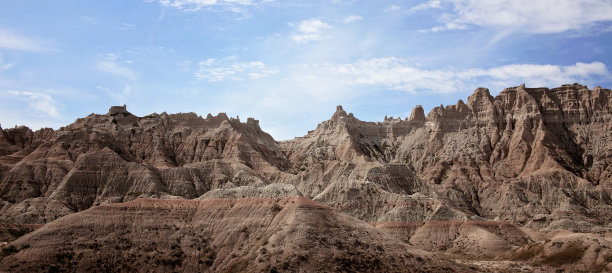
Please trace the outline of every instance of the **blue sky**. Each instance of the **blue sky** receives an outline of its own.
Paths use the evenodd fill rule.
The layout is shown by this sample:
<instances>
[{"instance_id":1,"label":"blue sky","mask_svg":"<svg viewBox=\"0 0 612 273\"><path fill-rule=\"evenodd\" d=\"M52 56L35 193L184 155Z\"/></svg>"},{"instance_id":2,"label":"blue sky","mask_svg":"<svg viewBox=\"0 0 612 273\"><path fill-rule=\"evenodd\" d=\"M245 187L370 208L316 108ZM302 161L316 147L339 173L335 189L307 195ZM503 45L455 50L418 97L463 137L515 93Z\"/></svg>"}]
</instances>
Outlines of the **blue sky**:
<instances>
[{"instance_id":1,"label":"blue sky","mask_svg":"<svg viewBox=\"0 0 612 273\"><path fill-rule=\"evenodd\" d=\"M130 112L141 116L155 112L194 112L202 116L223 112L243 120L251 116L260 120L261 127L279 140L301 136L332 115L339 103L361 120L380 121L385 116L406 117L417 103L423 105L426 111L440 104L453 104L469 95L479 86L488 87L494 96L505 87L516 86L524 82L528 87L553 86L574 82L611 88L612 1L608 0L460 0L394 1L325 0L317 1L239 0L51 1L3 0L0 4L0 123L3 128L25 125L35 129L43 127L59 128L91 113L105 113L111 105L127 105Z\"/></svg>"}]
</instances>

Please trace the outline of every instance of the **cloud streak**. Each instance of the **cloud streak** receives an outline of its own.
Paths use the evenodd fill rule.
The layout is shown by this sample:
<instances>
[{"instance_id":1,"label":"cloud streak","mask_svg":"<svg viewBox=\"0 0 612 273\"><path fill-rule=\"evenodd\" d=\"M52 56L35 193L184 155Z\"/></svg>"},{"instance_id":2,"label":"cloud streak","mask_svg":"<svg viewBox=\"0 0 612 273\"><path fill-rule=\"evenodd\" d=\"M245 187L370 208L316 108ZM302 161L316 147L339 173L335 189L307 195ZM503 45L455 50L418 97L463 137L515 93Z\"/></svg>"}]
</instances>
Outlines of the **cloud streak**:
<instances>
[{"instance_id":1,"label":"cloud streak","mask_svg":"<svg viewBox=\"0 0 612 273\"><path fill-rule=\"evenodd\" d=\"M612 2L607 0L501 0L497 1L481 0L431 0L415 6L410 11L420 11L435 8L442 8L442 13L437 19L443 24L425 31L437 32L447 30L460 30L475 26L493 28L511 29L518 32L535 33L558 33L574 29L580 29L598 23L612 20Z\"/></svg>"},{"instance_id":2,"label":"cloud streak","mask_svg":"<svg viewBox=\"0 0 612 273\"><path fill-rule=\"evenodd\" d=\"M198 79L205 80L209 82L215 82L227 80L236 81L242 81L246 79L252 80L266 78L279 72L279 68L273 68L266 66L263 62L259 61L240 62L234 57L225 57L227 58L220 59L210 58L199 63L199 70L194 74Z\"/></svg>"},{"instance_id":3,"label":"cloud streak","mask_svg":"<svg viewBox=\"0 0 612 273\"><path fill-rule=\"evenodd\" d=\"M4 29L0 29L0 48L12 50L18 50L38 52L46 51L47 49L43 46L41 42L36 39L19 34L19 33Z\"/></svg>"},{"instance_id":4,"label":"cloud streak","mask_svg":"<svg viewBox=\"0 0 612 273\"><path fill-rule=\"evenodd\" d=\"M351 15L346 17L345 17L343 21L346 25L347 24L359 21L363 19L361 16L355 15Z\"/></svg>"},{"instance_id":5,"label":"cloud streak","mask_svg":"<svg viewBox=\"0 0 612 273\"><path fill-rule=\"evenodd\" d=\"M3 58L2 59L2 55L0 55L0 72L10 69L10 68L14 66L12 65L14 64L10 63L5 62Z\"/></svg>"},{"instance_id":6,"label":"cloud streak","mask_svg":"<svg viewBox=\"0 0 612 273\"><path fill-rule=\"evenodd\" d=\"M96 68L101 71L114 75L126 78L131 80L135 80L136 76L135 72L127 67L123 66L118 62L119 56L115 54L107 54L104 60L100 61L96 64Z\"/></svg>"},{"instance_id":7,"label":"cloud streak","mask_svg":"<svg viewBox=\"0 0 612 273\"><path fill-rule=\"evenodd\" d=\"M424 3L422 3L411 8L409 11L412 12L420 11L425 10L436 8L441 8L441 1L439 0L432 0Z\"/></svg>"},{"instance_id":8,"label":"cloud streak","mask_svg":"<svg viewBox=\"0 0 612 273\"><path fill-rule=\"evenodd\" d=\"M54 118L61 117L57 109L55 100L51 96L47 94L37 92L23 91L17 91L11 90L7 92L10 93L9 94L26 100L31 111L48 116Z\"/></svg>"},{"instance_id":9,"label":"cloud streak","mask_svg":"<svg viewBox=\"0 0 612 273\"><path fill-rule=\"evenodd\" d=\"M256 6L267 3L273 0L157 0L163 6L174 8L180 10L189 12L193 12L211 8L216 7L222 7L226 8L231 11L240 12L240 7L247 7Z\"/></svg>"},{"instance_id":10,"label":"cloud streak","mask_svg":"<svg viewBox=\"0 0 612 273\"><path fill-rule=\"evenodd\" d=\"M600 62L584 63L579 62L573 65L564 66L545 64L511 64L485 69L477 68L464 70L454 69L436 69L430 70L417 68L405 59L391 57L360 60L354 63L326 66L329 72L340 77L343 83L353 85L382 85L389 89L413 92L449 93L463 91L473 86L502 87L512 86L525 82L532 86L555 86L566 83L579 82L589 82L601 78L610 78L609 72L605 64Z\"/></svg>"}]
</instances>

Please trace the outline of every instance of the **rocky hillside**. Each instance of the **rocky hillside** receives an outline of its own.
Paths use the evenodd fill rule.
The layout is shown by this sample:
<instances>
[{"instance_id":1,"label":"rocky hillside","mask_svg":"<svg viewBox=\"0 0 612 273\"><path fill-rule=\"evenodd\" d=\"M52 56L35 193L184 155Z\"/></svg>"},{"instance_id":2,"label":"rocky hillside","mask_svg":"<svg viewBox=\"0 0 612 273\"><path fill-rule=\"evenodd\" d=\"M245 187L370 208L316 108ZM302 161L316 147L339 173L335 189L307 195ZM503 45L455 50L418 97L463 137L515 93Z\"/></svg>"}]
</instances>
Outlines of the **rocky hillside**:
<instances>
[{"instance_id":1,"label":"rocky hillside","mask_svg":"<svg viewBox=\"0 0 612 273\"><path fill-rule=\"evenodd\" d=\"M561 219L607 224L612 218L611 195L612 183L612 113L611 91L597 87L592 90L580 85L574 84L552 89L516 87L503 90L498 96L492 97L487 89L479 88L464 103L461 99L456 105L435 107L426 117L420 105L413 109L410 119L386 118L382 123L362 122L339 107L333 117L303 137L279 143L297 175L286 182L296 185L306 196L338 207L363 220L415 220L403 218L421 214L421 220L431 216L434 211L424 212L410 211L407 216L397 215L398 205L390 207L388 203L417 202L430 209L436 206L420 201L427 195L429 201L449 207L457 217L462 217L506 220L519 225L527 224L537 215L548 222ZM361 214L371 205L376 212ZM366 197L365 203L354 198ZM361 207L350 207L351 201Z\"/></svg>"},{"instance_id":2,"label":"rocky hillside","mask_svg":"<svg viewBox=\"0 0 612 273\"><path fill-rule=\"evenodd\" d=\"M6 244L0 269L15 271L50 270L123 270L149 271L166 267L181 271L240 271L248 268L257 271L388 271L392 269L484 271L509 270L549 271L553 268L594 271L612 270L612 136L612 90L575 84L551 89L520 86L505 89L493 98L488 89L478 88L465 102L433 108L428 114L418 105L407 119L387 117L381 122L363 122L339 106L332 117L304 136L280 143L261 130L257 120L250 118L245 123L224 114L202 118L193 113L134 116L124 107L113 107L104 115L92 114L56 131L48 128L34 132L24 127L0 130L0 217ZM105 268L112 259L124 268ZM98 237L108 231L117 236ZM163 267L147 267L152 261ZM148 257L152 250L161 255ZM440 258L430 252L444 253Z\"/></svg>"},{"instance_id":3,"label":"rocky hillside","mask_svg":"<svg viewBox=\"0 0 612 273\"><path fill-rule=\"evenodd\" d=\"M222 114L202 118L192 113L184 114L153 114L143 117L137 117L128 112L125 107L111 107L106 115L92 114L56 131L46 129L35 132L23 127L3 130L0 142L0 149L4 154L0 159L0 193L1 215L20 223L41 223L100 204L124 202L141 197L158 198L181 198L192 199L200 196L211 189L247 185L264 185L288 167L289 163L270 135L261 130L256 119L248 119L246 124Z\"/></svg>"},{"instance_id":4,"label":"rocky hillside","mask_svg":"<svg viewBox=\"0 0 612 273\"><path fill-rule=\"evenodd\" d=\"M414 272L469 272L474 270L412 247L373 227L332 209L299 196L282 198L235 198L192 200L150 200L140 199L120 204L99 206L61 218L19 239L13 243L20 251L0 263L0 267L30 272L43 271L52 271L167 272L204 272L209 271L232 272L320 272L333 271L356 272L402 272L409 268Z\"/></svg>"}]
</instances>

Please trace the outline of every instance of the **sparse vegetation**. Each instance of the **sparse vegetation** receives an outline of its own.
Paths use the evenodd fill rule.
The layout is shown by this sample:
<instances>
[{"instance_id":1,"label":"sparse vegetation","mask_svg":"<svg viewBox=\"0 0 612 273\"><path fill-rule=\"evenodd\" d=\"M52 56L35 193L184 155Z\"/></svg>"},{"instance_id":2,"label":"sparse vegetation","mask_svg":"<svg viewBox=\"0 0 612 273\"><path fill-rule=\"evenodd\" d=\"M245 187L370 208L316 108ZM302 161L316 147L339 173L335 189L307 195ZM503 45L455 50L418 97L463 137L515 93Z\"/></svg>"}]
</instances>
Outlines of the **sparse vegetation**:
<instances>
[{"instance_id":1,"label":"sparse vegetation","mask_svg":"<svg viewBox=\"0 0 612 273\"><path fill-rule=\"evenodd\" d=\"M244 258L242 258L232 263L227 267L225 271L226 273L230 273L247 272L248 262L248 260Z\"/></svg>"},{"instance_id":2,"label":"sparse vegetation","mask_svg":"<svg viewBox=\"0 0 612 273\"><path fill-rule=\"evenodd\" d=\"M240 233L243 233L247 236L250 234L247 226L243 226L240 230Z\"/></svg>"},{"instance_id":3,"label":"sparse vegetation","mask_svg":"<svg viewBox=\"0 0 612 273\"><path fill-rule=\"evenodd\" d=\"M18 250L15 246L11 245L8 245L3 248L1 253L3 257L6 256L8 256L18 252Z\"/></svg>"},{"instance_id":4,"label":"sparse vegetation","mask_svg":"<svg viewBox=\"0 0 612 273\"><path fill-rule=\"evenodd\" d=\"M510 257L511 260L520 261L526 261L531 259L535 257L542 252L544 248L542 244L536 243L532 243L520 249L513 253Z\"/></svg>"},{"instance_id":5,"label":"sparse vegetation","mask_svg":"<svg viewBox=\"0 0 612 273\"><path fill-rule=\"evenodd\" d=\"M587 248L582 243L578 242L570 242L566 248L560 251L548 256L544 257L543 263L548 265L557 266L574 263L580 260L583 256Z\"/></svg>"},{"instance_id":6,"label":"sparse vegetation","mask_svg":"<svg viewBox=\"0 0 612 273\"><path fill-rule=\"evenodd\" d=\"M277 213L281 211L282 209L282 207L276 203L272 205L271 210L273 213Z\"/></svg>"},{"instance_id":7,"label":"sparse vegetation","mask_svg":"<svg viewBox=\"0 0 612 273\"><path fill-rule=\"evenodd\" d=\"M204 253L200 261L204 264L210 267L211 266L213 265L216 258L216 250L215 252L213 248L207 247L204 249Z\"/></svg>"},{"instance_id":8,"label":"sparse vegetation","mask_svg":"<svg viewBox=\"0 0 612 273\"><path fill-rule=\"evenodd\" d=\"M160 255L155 259L155 263L159 265L169 266L174 267L182 263L185 257L185 254L183 250L178 245L174 245L171 249L171 252L167 255L163 255L165 254Z\"/></svg>"},{"instance_id":9,"label":"sparse vegetation","mask_svg":"<svg viewBox=\"0 0 612 273\"><path fill-rule=\"evenodd\" d=\"M336 271L349 272L378 272L383 271L383 265L381 260L377 257L373 256L363 253L352 253L348 253L336 254L333 259L336 266Z\"/></svg>"}]
</instances>

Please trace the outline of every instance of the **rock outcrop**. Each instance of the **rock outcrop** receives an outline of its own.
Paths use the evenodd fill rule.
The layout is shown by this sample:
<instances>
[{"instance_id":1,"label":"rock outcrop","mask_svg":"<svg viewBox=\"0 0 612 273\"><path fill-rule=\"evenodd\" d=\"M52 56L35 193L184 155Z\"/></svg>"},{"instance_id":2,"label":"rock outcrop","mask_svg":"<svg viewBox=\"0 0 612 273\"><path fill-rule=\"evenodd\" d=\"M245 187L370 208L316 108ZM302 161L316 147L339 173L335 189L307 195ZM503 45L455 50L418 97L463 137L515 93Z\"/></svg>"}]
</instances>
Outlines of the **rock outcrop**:
<instances>
[{"instance_id":1,"label":"rock outcrop","mask_svg":"<svg viewBox=\"0 0 612 273\"><path fill-rule=\"evenodd\" d=\"M339 106L332 117L304 136L280 143L261 130L258 120L250 118L244 123L223 113L203 118L193 113L132 115L125 106L114 106L104 115L92 114L58 130L44 129L34 132L25 127L0 130L0 214L6 228L2 236L12 248L5 248L9 257L0 261L0 269L34 270L50 259L59 266L70 253L86 261L57 269L108 270L95 263L89 248L90 238L102 230L125 233L96 241L95 247L110 246L126 250L122 255L103 258L122 261L126 268L150 268L142 265L152 260L134 249L141 247L161 252L160 246L177 251L158 263L188 271L259 270L384 270L412 268L415 258L426 265L418 270L443 270L426 262L442 262L449 269L496 271L506 267L521 270L550 270L562 266L575 270L612 270L607 238L612 232L612 90L572 84L551 89L520 86L504 89L494 98L486 88L478 88L465 102L433 108L427 115L419 104L406 119L387 117L381 122L363 122ZM49 234L65 234L76 236L70 247L78 251L52 250L50 246L62 243ZM465 268L413 248L467 258ZM569 250L582 255L569 264L553 260ZM573 235L577 232L587 233L598 245L594 248ZM505 261L498 265L482 264L481 257ZM162 233L152 246L143 239L157 236ZM130 239L129 246L113 238ZM297 248L286 241L297 240ZM32 264L18 265L29 258ZM17 239L19 232L30 233ZM193 240L201 247L186 243Z\"/></svg>"},{"instance_id":2,"label":"rock outcrop","mask_svg":"<svg viewBox=\"0 0 612 273\"><path fill-rule=\"evenodd\" d=\"M383 191L406 195L418 192L474 217L505 220L521 226L538 214L548 214L552 221L567 218L579 221L586 220L603 225L612 219L611 185L612 137L612 105L610 101L610 90L597 87L592 90L577 84L552 89L516 87L505 89L496 97L491 96L486 88L478 88L465 104L461 99L456 105L433 108L425 119L421 106L416 106L408 120L387 118L383 123L361 122L338 107L331 120L324 122L304 137L280 143L298 175L287 182L295 185L307 196L312 198L335 189L331 195L336 199L351 192L346 187L355 181L372 182Z\"/></svg>"},{"instance_id":3,"label":"rock outcrop","mask_svg":"<svg viewBox=\"0 0 612 273\"><path fill-rule=\"evenodd\" d=\"M125 107L113 106L106 115L92 114L56 131L46 129L34 132L24 127L2 130L4 138L0 138L0 148L8 154L0 157L0 197L3 201L0 213L6 218L21 223L42 223L98 204L124 202L143 197L156 198L195 198L212 189L248 185L266 185L275 177L282 176L289 165L287 158L278 148L271 136L261 130L257 121L250 119L246 124L224 114L202 118L193 113L169 115L165 113L137 117L128 112Z\"/></svg>"}]
</instances>

